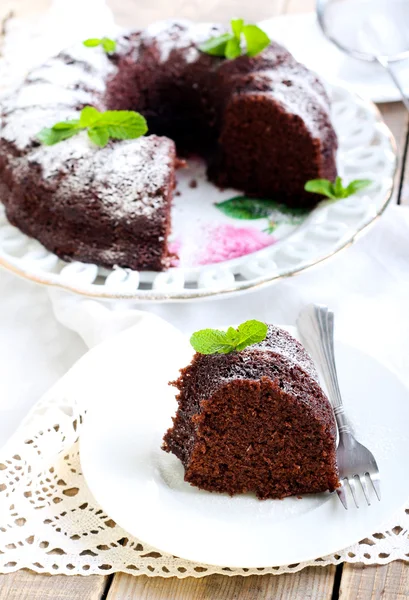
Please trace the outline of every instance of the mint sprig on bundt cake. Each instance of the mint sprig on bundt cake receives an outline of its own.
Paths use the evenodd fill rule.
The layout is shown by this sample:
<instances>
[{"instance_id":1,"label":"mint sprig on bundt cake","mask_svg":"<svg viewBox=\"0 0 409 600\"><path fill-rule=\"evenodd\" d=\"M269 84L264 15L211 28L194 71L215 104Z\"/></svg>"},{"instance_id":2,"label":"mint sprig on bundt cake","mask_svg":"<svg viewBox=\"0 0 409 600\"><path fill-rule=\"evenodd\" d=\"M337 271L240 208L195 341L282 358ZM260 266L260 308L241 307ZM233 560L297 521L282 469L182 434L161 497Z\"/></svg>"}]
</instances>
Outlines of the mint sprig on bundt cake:
<instances>
[{"instance_id":1,"label":"mint sprig on bundt cake","mask_svg":"<svg viewBox=\"0 0 409 600\"><path fill-rule=\"evenodd\" d=\"M108 55L116 50L116 41L110 38L106 37L100 38L90 38L83 41L83 46L90 48L101 46Z\"/></svg>"},{"instance_id":2,"label":"mint sprig on bundt cake","mask_svg":"<svg viewBox=\"0 0 409 600\"><path fill-rule=\"evenodd\" d=\"M163 449L179 458L185 469L184 480L208 492L224 492L231 495L249 492L255 493L259 499L283 498L287 496L334 491L339 485L336 457L336 426L332 408L319 383L314 364L302 345L286 331L272 325L267 326L257 321L248 321L237 329L230 328L225 332L207 330L194 338L194 347L199 350L187 367L181 369L179 379L171 384L178 389L178 408L171 427L164 436ZM239 328L257 332L258 342L251 335L245 338L246 346L233 342L229 347L229 342L241 333ZM264 325L263 336L260 325Z\"/></svg>"},{"instance_id":3,"label":"mint sprig on bundt cake","mask_svg":"<svg viewBox=\"0 0 409 600\"><path fill-rule=\"evenodd\" d=\"M341 177L337 176L334 182L327 179L316 179L308 181L305 185L304 189L308 192L324 196L333 201L346 198L367 187L372 184L372 180L368 179L358 179L351 181L348 185L344 186Z\"/></svg>"},{"instance_id":4,"label":"mint sprig on bundt cake","mask_svg":"<svg viewBox=\"0 0 409 600\"><path fill-rule=\"evenodd\" d=\"M133 111L120 111L112 110L100 112L92 106L87 106L82 109L78 119L58 122L50 128L44 128L38 133L37 137L44 145L53 145L61 141L69 138L83 130L87 130L88 136L92 142L101 147L105 147L110 138L117 139L135 139L145 134L148 130L147 124L145 118L137 112Z\"/></svg>"},{"instance_id":5,"label":"mint sprig on bundt cake","mask_svg":"<svg viewBox=\"0 0 409 600\"><path fill-rule=\"evenodd\" d=\"M225 331L213 329L206 329L195 332L190 338L190 342L193 348L198 352L205 355L221 353L225 354L236 351L242 350L248 346L261 342L266 338L268 328L266 324L256 320L250 320L239 325L237 329L230 327Z\"/></svg>"},{"instance_id":6,"label":"mint sprig on bundt cake","mask_svg":"<svg viewBox=\"0 0 409 600\"><path fill-rule=\"evenodd\" d=\"M243 55L254 57L267 47L271 41L267 34L259 27L253 24L245 24L244 19L232 19L230 23L231 31L218 36L213 37L201 44L198 48L203 52L215 56L224 57L228 59L233 59Z\"/></svg>"}]
</instances>

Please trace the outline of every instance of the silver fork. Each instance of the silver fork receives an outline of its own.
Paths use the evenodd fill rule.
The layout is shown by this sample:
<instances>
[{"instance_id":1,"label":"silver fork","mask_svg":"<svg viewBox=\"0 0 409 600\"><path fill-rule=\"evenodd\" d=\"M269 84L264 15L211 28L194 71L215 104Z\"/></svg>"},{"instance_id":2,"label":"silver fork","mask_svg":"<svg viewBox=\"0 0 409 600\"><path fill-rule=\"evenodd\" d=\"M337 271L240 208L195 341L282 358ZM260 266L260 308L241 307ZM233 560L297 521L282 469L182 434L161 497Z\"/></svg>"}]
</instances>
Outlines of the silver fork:
<instances>
[{"instance_id":1,"label":"silver fork","mask_svg":"<svg viewBox=\"0 0 409 600\"><path fill-rule=\"evenodd\" d=\"M334 314L326 306L310 305L302 310L297 320L297 325L302 341L313 357L321 366L338 427L339 437L339 444L337 450L337 460L341 485L336 491L344 507L348 509L346 490L348 487L358 509L357 484L361 486L368 505L371 504L369 491L366 477L371 482L378 500L381 498L379 469L372 453L364 446L357 441L353 434L345 413L340 391L335 363L334 342Z\"/></svg>"}]
</instances>

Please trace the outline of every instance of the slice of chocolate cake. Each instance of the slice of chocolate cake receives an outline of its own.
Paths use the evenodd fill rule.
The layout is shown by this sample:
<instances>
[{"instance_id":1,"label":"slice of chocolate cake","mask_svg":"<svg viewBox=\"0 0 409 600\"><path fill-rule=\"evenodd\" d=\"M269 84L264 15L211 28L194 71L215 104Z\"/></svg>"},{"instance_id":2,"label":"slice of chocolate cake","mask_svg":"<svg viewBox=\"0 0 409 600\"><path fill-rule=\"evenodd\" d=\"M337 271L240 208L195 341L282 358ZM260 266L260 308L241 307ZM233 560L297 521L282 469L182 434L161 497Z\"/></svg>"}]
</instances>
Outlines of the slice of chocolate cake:
<instances>
[{"instance_id":1,"label":"slice of chocolate cake","mask_svg":"<svg viewBox=\"0 0 409 600\"><path fill-rule=\"evenodd\" d=\"M227 353L225 348L218 351L222 354L195 354L191 364L182 370L179 379L171 384L180 390L177 398L179 406L171 428L165 433L163 449L176 455L185 466L185 481L207 491L226 492L231 495L253 491L259 499L276 498L335 490L339 485L336 461L336 426L332 408L318 382L318 377L311 359L300 343L283 329L270 325L264 341Z\"/></svg>"}]
</instances>

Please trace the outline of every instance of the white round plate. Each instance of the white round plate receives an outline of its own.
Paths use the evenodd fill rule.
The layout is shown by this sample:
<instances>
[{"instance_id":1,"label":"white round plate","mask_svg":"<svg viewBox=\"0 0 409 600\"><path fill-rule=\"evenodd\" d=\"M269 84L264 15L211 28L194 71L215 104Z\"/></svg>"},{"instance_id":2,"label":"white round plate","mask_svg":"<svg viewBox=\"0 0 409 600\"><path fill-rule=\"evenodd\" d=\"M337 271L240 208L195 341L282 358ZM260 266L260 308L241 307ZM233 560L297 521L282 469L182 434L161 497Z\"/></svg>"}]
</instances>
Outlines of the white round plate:
<instances>
[{"instance_id":1,"label":"white round plate","mask_svg":"<svg viewBox=\"0 0 409 600\"><path fill-rule=\"evenodd\" d=\"M120 268L109 270L103 269L94 264L64 263L34 240L29 238L7 223L4 213L0 213L0 265L19 275L41 283L59 287L84 295L102 298L126 298L161 301L195 299L249 289L299 272L327 258L348 245L383 212L391 196L396 165L395 145L389 130L383 122L375 106L340 87L331 87L332 119L339 138L338 164L340 175L348 182L357 178L370 178L373 183L356 195L333 204L324 203L302 218L275 209L270 219L238 219L224 213L214 205L241 195L235 190L220 190L206 180L203 164L190 160L188 168L177 171L177 190L172 211L173 228L171 246L180 256L179 264L163 273L138 272Z\"/></svg>"},{"instance_id":2,"label":"white round plate","mask_svg":"<svg viewBox=\"0 0 409 600\"><path fill-rule=\"evenodd\" d=\"M160 550L197 562L230 567L261 567L286 565L314 559L343 549L373 533L404 504L409 496L409 430L409 395L407 389L388 368L362 352L343 343L335 344L341 388L347 411L359 440L373 450L381 472L382 501L374 499L370 508L360 496L361 508L345 510L334 493L276 500L259 501L251 494L230 497L224 494L203 492L183 481L183 467L177 458L161 450L162 437L169 426L176 407L173 388L168 386L168 381L177 377L178 369L189 362L192 352L187 339L176 332L158 346L156 336L141 337L140 329L134 327L94 351L94 357L72 389L76 401L91 402L80 441L82 467L90 489L107 514L131 534ZM286 328L294 335L294 328Z\"/></svg>"},{"instance_id":3,"label":"white round plate","mask_svg":"<svg viewBox=\"0 0 409 600\"><path fill-rule=\"evenodd\" d=\"M364 98L377 102L392 102L401 100L399 92L384 69L379 65L358 60L348 56L340 50L324 36L317 21L315 13L303 13L291 15L285 15L263 21L261 25L273 39L286 46L295 57L324 78L336 85L347 87ZM399 79L406 94L409 95L409 59L395 63L392 67ZM355 24L352 17L345 38L347 39ZM391 1L389 9L395 5Z\"/></svg>"}]
</instances>

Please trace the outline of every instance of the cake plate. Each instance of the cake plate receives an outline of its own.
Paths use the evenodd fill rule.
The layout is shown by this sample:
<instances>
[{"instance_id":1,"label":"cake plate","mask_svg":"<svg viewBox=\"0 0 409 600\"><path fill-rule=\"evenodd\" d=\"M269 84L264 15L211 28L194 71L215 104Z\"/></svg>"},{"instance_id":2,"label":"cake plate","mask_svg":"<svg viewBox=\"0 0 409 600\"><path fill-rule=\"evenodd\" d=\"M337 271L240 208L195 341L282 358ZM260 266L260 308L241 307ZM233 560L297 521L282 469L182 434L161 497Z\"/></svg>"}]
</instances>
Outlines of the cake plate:
<instances>
[{"instance_id":1,"label":"cake plate","mask_svg":"<svg viewBox=\"0 0 409 600\"><path fill-rule=\"evenodd\" d=\"M220 190L206 180L204 164L197 160L189 161L187 168L177 171L177 188L172 212L173 230L170 242L171 249L179 255L179 260L166 272L139 272L124 268L104 269L96 265L77 262L67 263L9 224L2 208L0 215L0 265L20 276L38 283L60 288L86 296L103 299L129 299L147 301L179 301L214 297L256 288L298 273L329 258L356 240L383 212L391 198L397 161L394 139L374 104L339 86L327 86L332 99L332 120L339 138L338 164L339 172L346 182L358 178L372 179L371 186L348 198L334 203L324 202L308 214L293 213L278 205L265 217L256 219L246 198L235 189Z\"/></svg>"}]
</instances>

